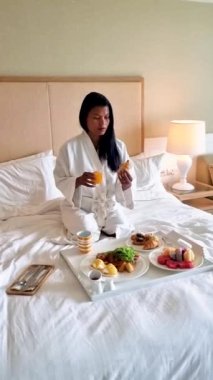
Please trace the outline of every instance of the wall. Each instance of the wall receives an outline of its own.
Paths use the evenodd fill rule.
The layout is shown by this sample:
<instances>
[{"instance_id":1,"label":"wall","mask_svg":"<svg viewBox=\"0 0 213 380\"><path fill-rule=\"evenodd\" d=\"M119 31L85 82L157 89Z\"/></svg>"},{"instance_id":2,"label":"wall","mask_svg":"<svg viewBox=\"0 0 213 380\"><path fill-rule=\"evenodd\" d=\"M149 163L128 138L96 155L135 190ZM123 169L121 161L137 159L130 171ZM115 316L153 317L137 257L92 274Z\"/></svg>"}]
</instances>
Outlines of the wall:
<instances>
[{"instance_id":1,"label":"wall","mask_svg":"<svg viewBox=\"0 0 213 380\"><path fill-rule=\"evenodd\" d=\"M212 94L213 82L212 68L213 64L213 4L174 0L42 0L0 0L0 76L49 76L53 75L64 76L82 76L139 75L144 77L145 83L145 137L163 136L167 134L169 120L174 119L185 118L206 120L207 126L207 132L213 132Z\"/></svg>"}]
</instances>

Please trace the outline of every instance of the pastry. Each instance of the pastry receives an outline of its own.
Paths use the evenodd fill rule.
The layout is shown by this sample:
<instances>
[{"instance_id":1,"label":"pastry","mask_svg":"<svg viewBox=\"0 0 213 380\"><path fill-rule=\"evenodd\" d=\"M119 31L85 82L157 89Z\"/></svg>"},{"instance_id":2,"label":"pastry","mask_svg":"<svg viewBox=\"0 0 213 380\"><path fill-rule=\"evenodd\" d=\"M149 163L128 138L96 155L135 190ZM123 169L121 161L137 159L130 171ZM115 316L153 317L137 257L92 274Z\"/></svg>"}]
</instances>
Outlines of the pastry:
<instances>
[{"instance_id":1,"label":"pastry","mask_svg":"<svg viewBox=\"0 0 213 380\"><path fill-rule=\"evenodd\" d=\"M133 245L137 245L142 247L145 251L146 249L148 250L153 249L159 246L159 237L153 234L148 234L136 233L132 235L131 236L131 240Z\"/></svg>"},{"instance_id":2,"label":"pastry","mask_svg":"<svg viewBox=\"0 0 213 380\"><path fill-rule=\"evenodd\" d=\"M128 171L130 167L130 163L128 159L126 162L121 163L119 167L118 172L120 172L124 170L127 170Z\"/></svg>"},{"instance_id":3,"label":"pastry","mask_svg":"<svg viewBox=\"0 0 213 380\"><path fill-rule=\"evenodd\" d=\"M175 252L176 248L171 246L167 246L163 248L162 255L166 256L170 256L171 255Z\"/></svg>"}]
</instances>

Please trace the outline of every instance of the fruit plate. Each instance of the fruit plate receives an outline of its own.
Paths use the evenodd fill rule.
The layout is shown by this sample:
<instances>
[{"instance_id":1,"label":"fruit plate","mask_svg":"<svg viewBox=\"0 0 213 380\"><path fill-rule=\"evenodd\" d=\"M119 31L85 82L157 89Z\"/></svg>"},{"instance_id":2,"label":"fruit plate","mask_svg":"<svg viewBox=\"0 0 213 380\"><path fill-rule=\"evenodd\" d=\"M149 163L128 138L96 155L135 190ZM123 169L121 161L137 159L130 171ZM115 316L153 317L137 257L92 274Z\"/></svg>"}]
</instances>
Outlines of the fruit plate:
<instances>
[{"instance_id":1,"label":"fruit plate","mask_svg":"<svg viewBox=\"0 0 213 380\"><path fill-rule=\"evenodd\" d=\"M118 272L118 276L112 276L101 274L103 275L102 279L106 281L106 280L113 279L114 282L128 281L134 279L135 279L143 275L148 271L149 267L149 262L142 257L140 256L137 261L134 271L130 273L126 271L124 272ZM96 256L97 255L90 255L86 257L80 262L79 270L87 276L88 276L90 271L95 268L91 268L91 263L95 260Z\"/></svg>"},{"instance_id":2,"label":"fruit plate","mask_svg":"<svg viewBox=\"0 0 213 380\"><path fill-rule=\"evenodd\" d=\"M203 256L200 255L195 253L195 260L193 261L194 265L194 267L192 268L183 268L185 269L179 268L175 268L177 269L170 268L166 265L162 265L158 263L158 255L159 257L162 253L162 248L157 249L159 250L152 251L149 255L149 259L152 265L153 265L158 268L169 271L178 272L183 272L190 271L201 266L203 264L204 260Z\"/></svg>"}]
</instances>

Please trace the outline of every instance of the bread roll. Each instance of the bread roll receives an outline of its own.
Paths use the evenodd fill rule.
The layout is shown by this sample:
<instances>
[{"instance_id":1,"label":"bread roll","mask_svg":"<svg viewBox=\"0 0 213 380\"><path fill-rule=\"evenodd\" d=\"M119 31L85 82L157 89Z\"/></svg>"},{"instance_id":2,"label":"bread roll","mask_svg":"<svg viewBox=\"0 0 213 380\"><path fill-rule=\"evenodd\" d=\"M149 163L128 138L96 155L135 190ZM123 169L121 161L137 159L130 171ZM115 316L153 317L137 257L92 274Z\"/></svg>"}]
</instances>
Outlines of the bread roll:
<instances>
[{"instance_id":1,"label":"bread roll","mask_svg":"<svg viewBox=\"0 0 213 380\"><path fill-rule=\"evenodd\" d=\"M120 164L118 171L119 172L125 170L127 170L128 171L130 167L130 163L128 159L126 162Z\"/></svg>"}]
</instances>

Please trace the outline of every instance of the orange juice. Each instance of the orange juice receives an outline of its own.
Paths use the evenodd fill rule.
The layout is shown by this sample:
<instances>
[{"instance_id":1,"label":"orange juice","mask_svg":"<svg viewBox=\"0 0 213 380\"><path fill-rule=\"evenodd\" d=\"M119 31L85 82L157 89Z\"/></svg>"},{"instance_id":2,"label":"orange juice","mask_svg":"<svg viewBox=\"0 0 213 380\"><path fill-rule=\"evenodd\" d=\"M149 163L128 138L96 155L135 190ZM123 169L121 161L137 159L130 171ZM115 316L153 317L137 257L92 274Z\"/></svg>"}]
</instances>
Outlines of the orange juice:
<instances>
[{"instance_id":1,"label":"orange juice","mask_svg":"<svg viewBox=\"0 0 213 380\"><path fill-rule=\"evenodd\" d=\"M93 171L95 184L101 184L103 180L103 177L102 172L96 171L94 173Z\"/></svg>"}]
</instances>

